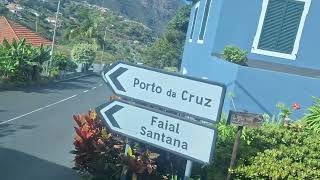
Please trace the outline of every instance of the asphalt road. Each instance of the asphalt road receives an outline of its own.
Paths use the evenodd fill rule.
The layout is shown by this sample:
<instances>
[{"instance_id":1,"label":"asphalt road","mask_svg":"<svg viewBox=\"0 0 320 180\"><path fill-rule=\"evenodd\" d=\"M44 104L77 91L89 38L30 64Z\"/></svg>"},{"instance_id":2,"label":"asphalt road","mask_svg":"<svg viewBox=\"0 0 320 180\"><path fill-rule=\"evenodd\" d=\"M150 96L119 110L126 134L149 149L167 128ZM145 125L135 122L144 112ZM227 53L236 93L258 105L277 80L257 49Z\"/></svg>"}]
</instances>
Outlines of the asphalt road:
<instances>
[{"instance_id":1,"label":"asphalt road","mask_svg":"<svg viewBox=\"0 0 320 180\"><path fill-rule=\"evenodd\" d=\"M91 108L94 108L106 102L107 96L111 95L111 92L101 78L96 76L91 76L65 82L56 83L44 86L8 91L0 91L0 180L70 180L79 179L76 173L71 169L73 165L73 156L69 153L73 148L73 139L74 133L73 129L74 123L72 118L72 114L85 113Z\"/></svg>"}]
</instances>

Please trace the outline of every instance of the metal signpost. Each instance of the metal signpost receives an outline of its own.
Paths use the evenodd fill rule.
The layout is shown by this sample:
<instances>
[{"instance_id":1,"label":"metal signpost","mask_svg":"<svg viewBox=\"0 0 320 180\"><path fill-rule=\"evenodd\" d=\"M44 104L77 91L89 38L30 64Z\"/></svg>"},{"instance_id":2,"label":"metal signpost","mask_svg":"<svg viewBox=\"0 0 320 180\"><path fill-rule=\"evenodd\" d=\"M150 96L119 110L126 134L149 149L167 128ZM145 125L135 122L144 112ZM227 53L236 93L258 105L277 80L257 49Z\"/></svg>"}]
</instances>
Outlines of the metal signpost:
<instances>
[{"instance_id":1,"label":"metal signpost","mask_svg":"<svg viewBox=\"0 0 320 180\"><path fill-rule=\"evenodd\" d=\"M117 100L99 107L96 110L101 119L104 119L109 129L114 132L130 138L165 150L172 153L185 157L187 161L184 180L189 180L191 173L193 161L206 164L210 163L212 159L217 133L216 129L208 127L200 121L206 121L212 123L217 123L220 118L226 90L225 85L205 80L181 75L160 70L123 62L118 62L104 70L102 74L103 78L111 88L117 95L126 99L132 100L130 103L122 100ZM176 114L193 117L193 119L186 119ZM165 109L166 112L158 110L157 109ZM158 107L156 109L150 107Z\"/></svg>"},{"instance_id":2,"label":"metal signpost","mask_svg":"<svg viewBox=\"0 0 320 180\"><path fill-rule=\"evenodd\" d=\"M120 96L131 98L144 103L148 103L170 109L174 111L198 118L202 120L214 123L218 121L221 114L222 106L224 100L226 88L223 84L215 83L206 80L183 76L175 73L171 73L133 64L121 62L117 62L103 72L103 77L107 83L108 82L115 93Z\"/></svg>"},{"instance_id":3,"label":"metal signpost","mask_svg":"<svg viewBox=\"0 0 320 180\"><path fill-rule=\"evenodd\" d=\"M106 123L109 129L114 132L136 140L165 150L184 157L189 160L207 164L211 162L216 138L217 131L213 128L210 128L202 125L197 122L188 120L169 114L144 107L139 105L117 100L101 106L96 109L99 116L106 121Z\"/></svg>"}]
</instances>

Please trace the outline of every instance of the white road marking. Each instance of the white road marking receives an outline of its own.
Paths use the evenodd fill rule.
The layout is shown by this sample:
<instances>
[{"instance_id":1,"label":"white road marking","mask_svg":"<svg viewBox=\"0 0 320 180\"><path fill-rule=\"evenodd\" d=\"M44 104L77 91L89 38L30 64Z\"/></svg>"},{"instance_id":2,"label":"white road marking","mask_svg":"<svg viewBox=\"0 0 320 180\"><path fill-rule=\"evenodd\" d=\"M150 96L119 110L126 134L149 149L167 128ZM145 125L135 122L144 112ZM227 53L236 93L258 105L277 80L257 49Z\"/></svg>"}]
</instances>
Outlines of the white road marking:
<instances>
[{"instance_id":1,"label":"white road marking","mask_svg":"<svg viewBox=\"0 0 320 180\"><path fill-rule=\"evenodd\" d=\"M79 95L76 95L78 94L71 96L62 100L56 102L43 107L37 109L22 115L8 120L1 122L0 121L0 125L8 123L21 118L31 114L42 110L50 107L63 102L75 97Z\"/></svg>"},{"instance_id":2,"label":"white road marking","mask_svg":"<svg viewBox=\"0 0 320 180\"><path fill-rule=\"evenodd\" d=\"M103 86L103 84L99 84L99 87Z\"/></svg>"},{"instance_id":3,"label":"white road marking","mask_svg":"<svg viewBox=\"0 0 320 180\"><path fill-rule=\"evenodd\" d=\"M92 87L91 89L93 90L97 88L98 87Z\"/></svg>"},{"instance_id":4,"label":"white road marking","mask_svg":"<svg viewBox=\"0 0 320 180\"><path fill-rule=\"evenodd\" d=\"M85 93L89 91L90 90L84 90L86 91L82 91Z\"/></svg>"}]
</instances>

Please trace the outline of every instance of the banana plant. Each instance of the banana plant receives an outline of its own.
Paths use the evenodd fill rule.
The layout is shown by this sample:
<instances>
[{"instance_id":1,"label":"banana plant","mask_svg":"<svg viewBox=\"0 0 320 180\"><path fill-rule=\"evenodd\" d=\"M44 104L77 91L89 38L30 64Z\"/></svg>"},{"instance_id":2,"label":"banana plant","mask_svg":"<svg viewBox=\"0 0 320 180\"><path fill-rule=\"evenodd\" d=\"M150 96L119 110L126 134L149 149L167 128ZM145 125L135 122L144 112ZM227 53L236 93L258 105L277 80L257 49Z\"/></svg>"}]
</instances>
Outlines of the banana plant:
<instances>
[{"instance_id":1,"label":"banana plant","mask_svg":"<svg viewBox=\"0 0 320 180\"><path fill-rule=\"evenodd\" d=\"M0 62L0 68L1 72L0 75L4 76L12 80L20 81L33 80L36 75L37 77L38 72L41 71L41 65L50 58L49 53L49 49L42 46L38 47L34 47L30 44L28 44L24 38L18 41L14 40L11 44L6 40L4 40L1 46L0 57L1 57Z\"/></svg>"},{"instance_id":2,"label":"banana plant","mask_svg":"<svg viewBox=\"0 0 320 180\"><path fill-rule=\"evenodd\" d=\"M1 57L0 58L0 76L4 76L5 78L6 79L7 79L15 73L16 69L15 63L9 60L11 59L4 56Z\"/></svg>"},{"instance_id":3,"label":"banana plant","mask_svg":"<svg viewBox=\"0 0 320 180\"><path fill-rule=\"evenodd\" d=\"M318 98L314 97L314 104L308 108L308 112L307 113L303 119L304 123L305 122L307 130L308 129L313 130L317 133L320 133L320 98Z\"/></svg>"}]
</instances>

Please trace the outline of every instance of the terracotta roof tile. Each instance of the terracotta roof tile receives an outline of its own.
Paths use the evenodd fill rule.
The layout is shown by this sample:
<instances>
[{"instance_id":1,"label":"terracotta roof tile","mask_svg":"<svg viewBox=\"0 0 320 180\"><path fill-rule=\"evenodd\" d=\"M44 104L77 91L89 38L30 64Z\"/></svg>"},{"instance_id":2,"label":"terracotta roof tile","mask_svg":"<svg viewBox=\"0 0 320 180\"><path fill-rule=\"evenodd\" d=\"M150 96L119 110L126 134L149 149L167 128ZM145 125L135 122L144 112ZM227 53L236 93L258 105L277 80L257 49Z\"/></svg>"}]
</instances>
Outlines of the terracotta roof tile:
<instances>
[{"instance_id":1,"label":"terracotta roof tile","mask_svg":"<svg viewBox=\"0 0 320 180\"><path fill-rule=\"evenodd\" d=\"M8 20L4 17L1 17L0 15L0 42L1 42L5 39L6 39L10 42L8 43L12 43L13 39L17 39L16 40L25 38L27 43L29 43L35 46L40 46L41 44L46 45L51 45L51 41L50 41L45 38L41 37L38 33L34 32L26 27L22 25L12 21Z\"/></svg>"}]
</instances>

